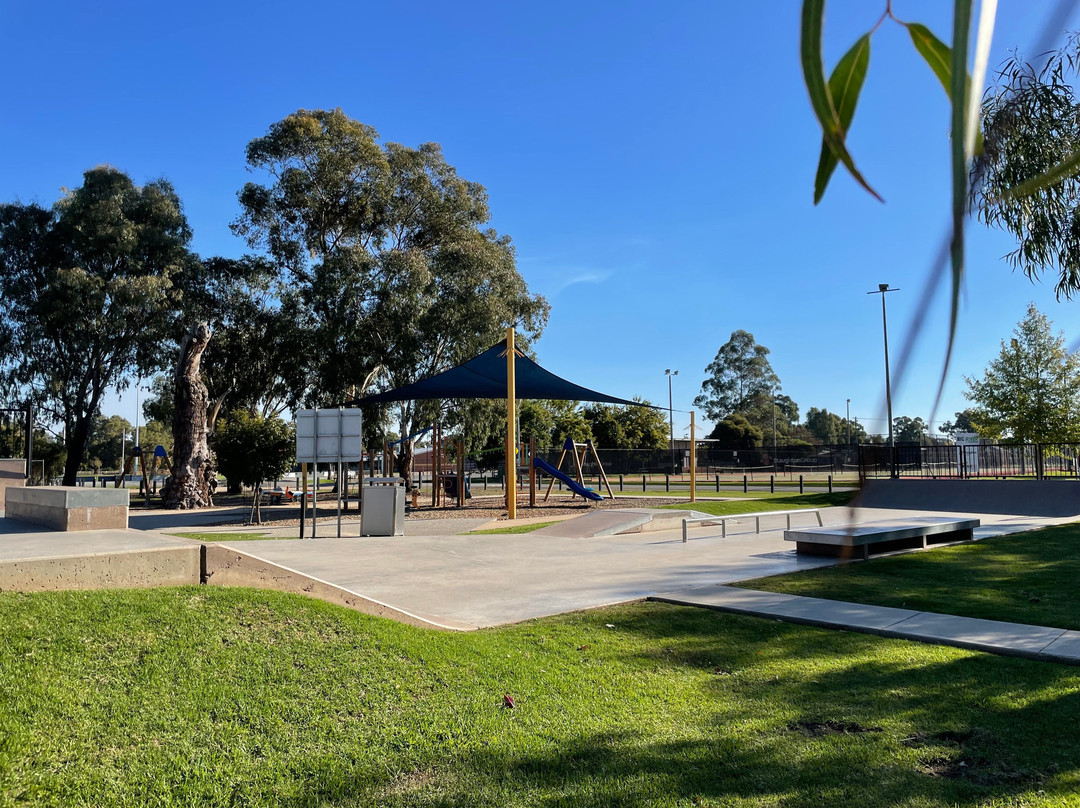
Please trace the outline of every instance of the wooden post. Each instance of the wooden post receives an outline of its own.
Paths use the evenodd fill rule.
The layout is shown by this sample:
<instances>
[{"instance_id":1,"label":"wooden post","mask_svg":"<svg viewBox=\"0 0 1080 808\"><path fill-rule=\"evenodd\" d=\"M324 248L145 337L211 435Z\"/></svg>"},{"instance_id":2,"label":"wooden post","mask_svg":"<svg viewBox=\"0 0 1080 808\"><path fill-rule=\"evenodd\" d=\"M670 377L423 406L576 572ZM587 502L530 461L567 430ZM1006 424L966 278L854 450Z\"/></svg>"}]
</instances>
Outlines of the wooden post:
<instances>
[{"instance_id":1,"label":"wooden post","mask_svg":"<svg viewBox=\"0 0 1080 808\"><path fill-rule=\"evenodd\" d=\"M696 446L695 423L695 414L693 410L690 413L690 502L696 502Z\"/></svg>"},{"instance_id":2,"label":"wooden post","mask_svg":"<svg viewBox=\"0 0 1080 808\"><path fill-rule=\"evenodd\" d=\"M533 462L536 452L536 440L535 436L531 436L529 440L529 503L530 507L536 507L537 483L537 479L536 470Z\"/></svg>"},{"instance_id":3,"label":"wooden post","mask_svg":"<svg viewBox=\"0 0 1080 808\"><path fill-rule=\"evenodd\" d=\"M458 508L464 508L465 504L465 471L464 440L459 440L456 445L457 449L457 482L458 504Z\"/></svg>"},{"instance_id":4,"label":"wooden post","mask_svg":"<svg viewBox=\"0 0 1080 808\"><path fill-rule=\"evenodd\" d=\"M515 456L516 442L516 417L515 412L516 400L515 355L515 339L514 326L507 328L506 346L507 358L507 427L506 450L506 475L505 480L507 495L507 505L508 519L512 520L516 518L516 460Z\"/></svg>"}]
</instances>

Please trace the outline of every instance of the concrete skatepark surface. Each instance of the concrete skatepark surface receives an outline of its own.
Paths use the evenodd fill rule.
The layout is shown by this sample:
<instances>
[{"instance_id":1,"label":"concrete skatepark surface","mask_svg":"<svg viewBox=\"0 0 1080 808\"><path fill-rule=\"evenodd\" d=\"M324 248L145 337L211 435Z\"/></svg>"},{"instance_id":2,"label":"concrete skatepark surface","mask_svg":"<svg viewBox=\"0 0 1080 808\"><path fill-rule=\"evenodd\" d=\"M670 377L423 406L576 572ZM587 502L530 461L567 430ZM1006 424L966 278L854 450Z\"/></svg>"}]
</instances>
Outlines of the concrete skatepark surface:
<instances>
[{"instance_id":1,"label":"concrete skatepark surface","mask_svg":"<svg viewBox=\"0 0 1080 808\"><path fill-rule=\"evenodd\" d=\"M774 529L755 534L753 519L729 525L727 538L721 538L719 526L692 527L688 543L681 542L681 528L645 533L587 538L527 535L410 535L394 538L332 538L298 541L257 540L223 544L228 547L415 614L433 615L452 623L482 627L645 598L658 593L741 580L837 563L835 559L798 557L785 539L782 519ZM976 539L1073 521L1060 518L972 514L983 522L975 532ZM834 525L926 516L925 512L832 508L823 510L823 522Z\"/></svg>"},{"instance_id":2,"label":"concrete skatepark surface","mask_svg":"<svg viewBox=\"0 0 1080 808\"><path fill-rule=\"evenodd\" d=\"M207 544L202 557L228 561L216 582L210 567L210 582L269 587L301 592L373 613L446 628L484 627L640 599L663 593L688 592L715 585L837 563L835 559L797 556L784 537L784 519L757 535L753 518L729 523L726 539L717 525L691 526L688 543L681 540L681 526L653 532L576 538L564 522L558 536L531 534L455 535L458 531L478 528L476 519L410 520L404 537L333 538L336 525L320 524L320 539L253 540ZM84 588L93 585L93 574L79 574L75 585L64 587L63 572L81 558L95 558L101 568L107 556L141 555L143 566L169 551L189 560L203 545L150 530L40 533L10 520L0 520L0 562L9 572L0 589ZM1075 518L969 513L982 521L976 539L1070 522ZM826 526L930 516L932 512L840 507L822 510ZM132 523L162 525L171 530L196 532L209 521L221 522L222 511L132 514ZM30 560L51 564L49 575L36 577L34 587L18 587L10 571ZM128 578L98 568L102 586L153 585L138 567ZM213 532L264 533L295 537L297 528L255 528L214 527ZM180 583L198 583L186 561Z\"/></svg>"}]
</instances>

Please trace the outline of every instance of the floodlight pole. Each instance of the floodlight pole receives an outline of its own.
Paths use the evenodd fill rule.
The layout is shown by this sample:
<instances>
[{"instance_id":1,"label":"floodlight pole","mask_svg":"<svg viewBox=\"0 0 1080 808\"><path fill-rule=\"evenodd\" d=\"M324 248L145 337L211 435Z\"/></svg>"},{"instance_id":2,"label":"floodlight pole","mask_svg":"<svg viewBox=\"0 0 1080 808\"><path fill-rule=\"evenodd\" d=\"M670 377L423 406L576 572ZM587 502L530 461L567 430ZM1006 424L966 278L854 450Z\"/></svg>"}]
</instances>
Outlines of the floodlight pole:
<instances>
[{"instance_id":1,"label":"floodlight pole","mask_svg":"<svg viewBox=\"0 0 1080 808\"><path fill-rule=\"evenodd\" d=\"M666 369L665 372L668 378L669 384L669 427L670 431L669 436L671 452L672 473L675 473L675 449L674 442L673 419L672 390L672 377L678 375L679 371L677 370Z\"/></svg>"},{"instance_id":2,"label":"floodlight pole","mask_svg":"<svg viewBox=\"0 0 1080 808\"><path fill-rule=\"evenodd\" d=\"M507 328L506 344L507 354L507 441L506 464L506 487L508 519L516 519L516 430L515 406L516 390L515 367L515 339L514 326Z\"/></svg>"},{"instance_id":3,"label":"floodlight pole","mask_svg":"<svg viewBox=\"0 0 1080 808\"><path fill-rule=\"evenodd\" d=\"M867 294L881 294L883 325L885 364L886 392L888 427L888 445L894 448L893 421L891 399L891 389L887 329L885 294L900 290L890 288L888 283L878 284L878 290L867 292ZM893 463L893 476L896 475L895 463Z\"/></svg>"}]
</instances>

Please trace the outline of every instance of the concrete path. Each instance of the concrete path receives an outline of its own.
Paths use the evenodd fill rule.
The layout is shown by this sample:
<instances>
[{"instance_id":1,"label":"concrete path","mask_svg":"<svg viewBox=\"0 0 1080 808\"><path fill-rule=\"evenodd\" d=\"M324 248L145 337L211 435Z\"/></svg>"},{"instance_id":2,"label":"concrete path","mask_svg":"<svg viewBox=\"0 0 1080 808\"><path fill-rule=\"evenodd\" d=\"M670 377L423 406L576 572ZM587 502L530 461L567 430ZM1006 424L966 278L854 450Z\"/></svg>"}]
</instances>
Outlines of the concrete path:
<instances>
[{"instance_id":1,"label":"concrete path","mask_svg":"<svg viewBox=\"0 0 1080 808\"><path fill-rule=\"evenodd\" d=\"M735 588L728 586L713 586L655 595L651 600L687 606L693 606L820 627L845 630L960 647L998 654L1024 657L1038 660L1080 665L1080 631L1076 631L910 610Z\"/></svg>"},{"instance_id":2,"label":"concrete path","mask_svg":"<svg viewBox=\"0 0 1080 808\"><path fill-rule=\"evenodd\" d=\"M785 521L781 516L770 530L763 519L762 532L756 535L753 519L729 524L727 538L722 538L719 526L693 527L687 544L681 542L681 529L581 539L530 534L461 536L441 535L412 535L394 538L321 538L314 541L245 541L225 544L233 549L414 614L432 615L471 626L489 626L640 599L661 593L835 564L836 559L798 556L783 536ZM980 537L1033 529L1072 520L976 514L984 523L975 533ZM825 524L861 523L929 514L877 509L832 508L821 511Z\"/></svg>"}]
</instances>

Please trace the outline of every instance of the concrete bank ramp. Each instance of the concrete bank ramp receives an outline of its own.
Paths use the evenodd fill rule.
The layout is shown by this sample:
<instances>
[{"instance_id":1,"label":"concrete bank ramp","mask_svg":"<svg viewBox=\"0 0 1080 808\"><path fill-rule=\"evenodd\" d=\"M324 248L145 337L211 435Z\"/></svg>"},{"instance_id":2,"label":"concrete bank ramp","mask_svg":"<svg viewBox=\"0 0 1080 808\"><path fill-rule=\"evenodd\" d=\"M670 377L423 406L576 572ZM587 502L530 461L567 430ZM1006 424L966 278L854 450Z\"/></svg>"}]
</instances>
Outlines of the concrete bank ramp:
<instances>
[{"instance_id":1,"label":"concrete bank ramp","mask_svg":"<svg viewBox=\"0 0 1080 808\"><path fill-rule=\"evenodd\" d=\"M917 480L895 479L891 480L867 480L852 505L856 507L975 513L1060 517L1080 515L1080 480Z\"/></svg>"},{"instance_id":2,"label":"concrete bank ramp","mask_svg":"<svg viewBox=\"0 0 1080 808\"><path fill-rule=\"evenodd\" d=\"M639 508L599 510L552 525L532 532L531 536L546 536L562 538L584 538L655 531L680 528L682 519L706 516L706 514L691 510L659 510Z\"/></svg>"}]
</instances>

